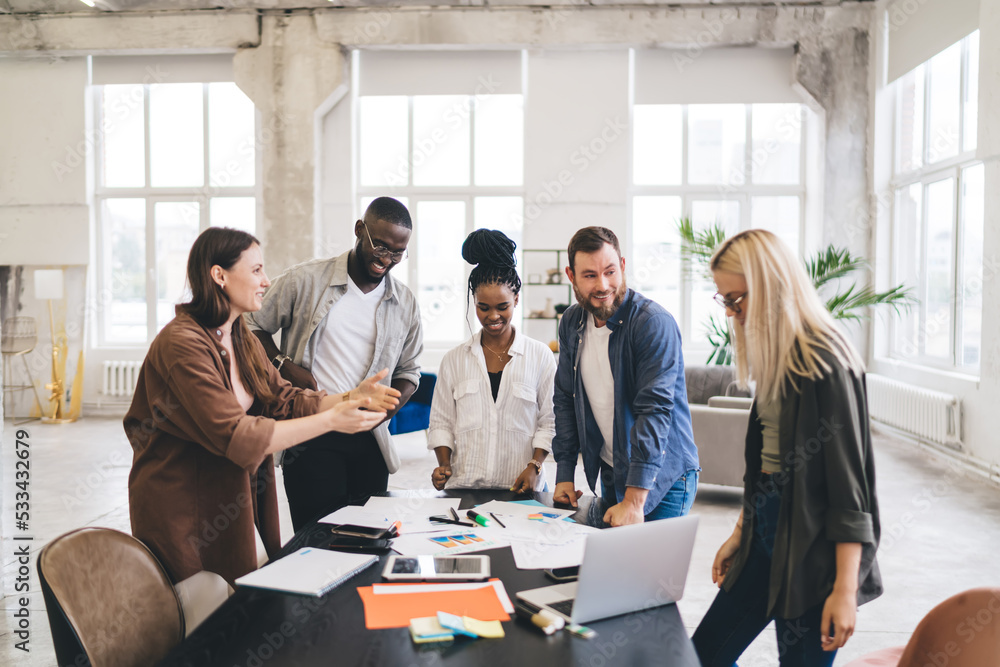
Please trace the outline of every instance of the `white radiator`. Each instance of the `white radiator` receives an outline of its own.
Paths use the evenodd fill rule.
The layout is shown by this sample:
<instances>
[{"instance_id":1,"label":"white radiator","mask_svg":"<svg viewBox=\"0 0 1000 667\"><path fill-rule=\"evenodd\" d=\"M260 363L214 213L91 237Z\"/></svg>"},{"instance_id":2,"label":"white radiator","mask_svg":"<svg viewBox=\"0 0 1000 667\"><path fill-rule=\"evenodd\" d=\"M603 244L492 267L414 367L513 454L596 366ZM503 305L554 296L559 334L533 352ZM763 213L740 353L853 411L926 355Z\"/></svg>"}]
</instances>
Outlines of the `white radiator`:
<instances>
[{"instance_id":1,"label":"white radiator","mask_svg":"<svg viewBox=\"0 0 1000 667\"><path fill-rule=\"evenodd\" d=\"M875 374L867 374L868 398L870 417L922 439L951 447L961 447L961 401L957 396L918 387Z\"/></svg>"},{"instance_id":2,"label":"white radiator","mask_svg":"<svg viewBox=\"0 0 1000 667\"><path fill-rule=\"evenodd\" d=\"M104 361L103 366L103 385L102 392L105 396L118 397L131 397L136 386L142 361Z\"/></svg>"}]
</instances>

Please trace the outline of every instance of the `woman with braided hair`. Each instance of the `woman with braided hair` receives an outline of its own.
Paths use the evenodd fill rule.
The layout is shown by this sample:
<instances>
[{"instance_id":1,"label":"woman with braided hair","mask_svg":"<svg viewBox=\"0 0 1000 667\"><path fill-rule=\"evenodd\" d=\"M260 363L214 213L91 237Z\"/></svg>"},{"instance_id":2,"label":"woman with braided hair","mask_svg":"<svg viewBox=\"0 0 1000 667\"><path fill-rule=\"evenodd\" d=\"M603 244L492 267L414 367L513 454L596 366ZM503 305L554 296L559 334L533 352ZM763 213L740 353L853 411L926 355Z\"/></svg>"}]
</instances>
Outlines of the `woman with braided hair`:
<instances>
[{"instance_id":1,"label":"woman with braided hair","mask_svg":"<svg viewBox=\"0 0 1000 667\"><path fill-rule=\"evenodd\" d=\"M515 267L515 243L499 230L478 230L469 235L462 246L463 259L474 265L469 278L469 295L482 328L467 341L447 353L442 361L432 403L427 447L435 451L438 463L431 476L434 488L504 488L520 493L546 489L541 464L549 452L554 434L553 387L556 365L549 347L517 332L510 322L518 302L521 283Z\"/></svg>"}]
</instances>

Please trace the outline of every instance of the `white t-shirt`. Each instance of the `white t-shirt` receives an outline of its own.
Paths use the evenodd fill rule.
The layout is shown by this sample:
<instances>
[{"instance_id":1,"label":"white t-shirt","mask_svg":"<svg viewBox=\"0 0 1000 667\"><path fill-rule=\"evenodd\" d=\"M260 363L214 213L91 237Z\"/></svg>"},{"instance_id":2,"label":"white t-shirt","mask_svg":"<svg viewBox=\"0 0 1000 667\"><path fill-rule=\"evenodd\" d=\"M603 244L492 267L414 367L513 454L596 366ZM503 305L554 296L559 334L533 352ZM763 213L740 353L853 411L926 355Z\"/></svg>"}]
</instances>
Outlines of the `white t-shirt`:
<instances>
[{"instance_id":1,"label":"white t-shirt","mask_svg":"<svg viewBox=\"0 0 1000 667\"><path fill-rule=\"evenodd\" d=\"M580 372L590 407L604 439L601 455L603 461L613 467L614 384L609 357L609 340L611 332L607 326L595 327L593 315L588 314L580 362Z\"/></svg>"},{"instance_id":2,"label":"white t-shirt","mask_svg":"<svg viewBox=\"0 0 1000 667\"><path fill-rule=\"evenodd\" d=\"M333 306L327 315L323 328L317 340L315 356L311 370L317 382L318 388L333 394L347 392L354 388L363 380L373 360L376 340L376 310L385 292L385 280L380 281L377 287L365 295L348 275L347 291Z\"/></svg>"}]
</instances>

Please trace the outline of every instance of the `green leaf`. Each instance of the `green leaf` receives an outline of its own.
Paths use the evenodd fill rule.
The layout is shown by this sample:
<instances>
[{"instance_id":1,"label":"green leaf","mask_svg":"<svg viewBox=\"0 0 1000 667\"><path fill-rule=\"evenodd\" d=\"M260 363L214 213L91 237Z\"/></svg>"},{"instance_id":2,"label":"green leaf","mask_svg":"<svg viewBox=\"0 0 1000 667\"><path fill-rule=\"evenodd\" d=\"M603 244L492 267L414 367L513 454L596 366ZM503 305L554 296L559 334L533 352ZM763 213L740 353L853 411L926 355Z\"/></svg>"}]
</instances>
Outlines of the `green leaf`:
<instances>
[{"instance_id":1,"label":"green leaf","mask_svg":"<svg viewBox=\"0 0 1000 667\"><path fill-rule=\"evenodd\" d=\"M861 321L870 317L870 309L885 306L898 314L918 303L911 289L901 284L879 293L869 286L859 287L856 280L845 288L837 284L837 291L826 300L826 306L836 320ZM725 228L718 221L702 230L696 230L691 218L681 218L675 222L681 242L681 253L687 275L697 278L711 278L708 266L713 255L726 238ZM831 285L860 271L867 271L869 264L866 259L852 255L849 249L836 247L832 244L805 260L805 268L817 292L826 285ZM734 363L728 325L724 317L720 323L713 314L706 325L706 337L712 349L706 363L711 364L728 365Z\"/></svg>"},{"instance_id":2,"label":"green leaf","mask_svg":"<svg viewBox=\"0 0 1000 667\"><path fill-rule=\"evenodd\" d=\"M675 222L681 244L681 253L688 275L706 278L710 278L709 263L718 248L725 240L727 236L724 226L718 222L713 223L703 230L695 230L692 220L688 218L681 218Z\"/></svg>"},{"instance_id":3,"label":"green leaf","mask_svg":"<svg viewBox=\"0 0 1000 667\"><path fill-rule=\"evenodd\" d=\"M868 268L868 263L866 259L853 257L848 249L837 248L831 244L825 250L820 251L806 261L806 269L814 286L818 289L830 281L845 277L858 270Z\"/></svg>"}]
</instances>

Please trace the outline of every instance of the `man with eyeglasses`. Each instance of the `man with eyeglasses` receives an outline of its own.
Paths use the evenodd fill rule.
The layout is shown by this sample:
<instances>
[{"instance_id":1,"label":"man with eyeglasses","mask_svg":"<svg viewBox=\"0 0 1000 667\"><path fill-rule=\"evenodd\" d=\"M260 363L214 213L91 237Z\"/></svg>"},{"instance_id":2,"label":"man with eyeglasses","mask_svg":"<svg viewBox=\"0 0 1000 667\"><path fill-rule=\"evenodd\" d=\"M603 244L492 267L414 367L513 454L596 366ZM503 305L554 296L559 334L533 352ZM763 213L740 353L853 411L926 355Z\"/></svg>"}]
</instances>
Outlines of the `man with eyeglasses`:
<instances>
[{"instance_id":1,"label":"man with eyeglasses","mask_svg":"<svg viewBox=\"0 0 1000 667\"><path fill-rule=\"evenodd\" d=\"M406 206L391 197L375 198L355 226L356 246L338 257L312 260L293 267L274 280L264 297L262 309L246 315L248 326L261 341L269 358L283 377L296 386L324 390L331 394L348 392L361 381L388 367L392 386L401 392L398 408L405 404L419 384L420 372L417 359L422 350L421 322L416 298L406 286L390 277L389 272L405 258L413 224ZM363 504L370 495L387 490L388 475L399 468L399 458L389 434L386 421L369 433L347 434L333 432L284 451L278 461L283 467L284 484L295 531L347 504ZM281 348L275 345L272 335L281 330Z\"/></svg>"}]
</instances>

